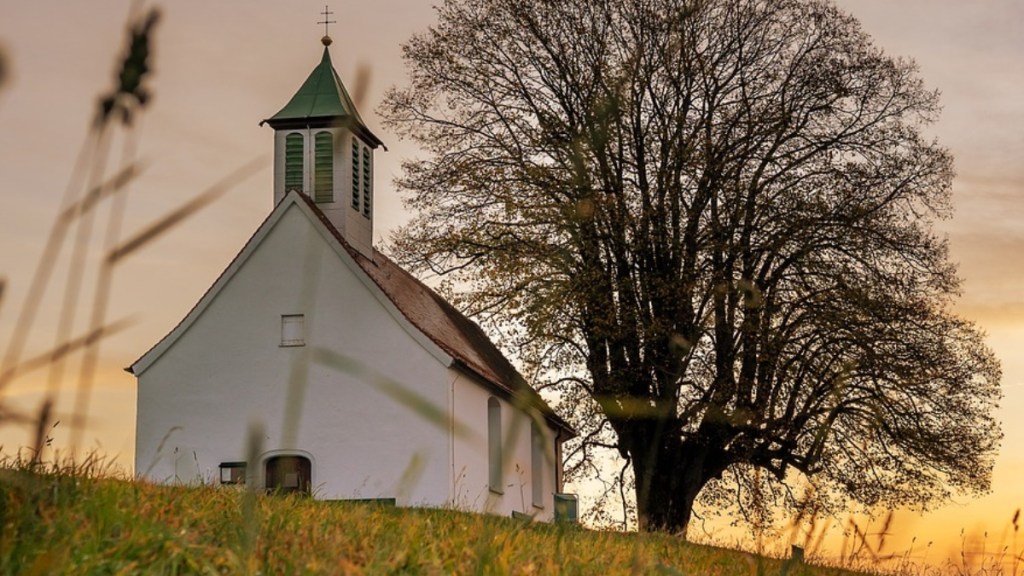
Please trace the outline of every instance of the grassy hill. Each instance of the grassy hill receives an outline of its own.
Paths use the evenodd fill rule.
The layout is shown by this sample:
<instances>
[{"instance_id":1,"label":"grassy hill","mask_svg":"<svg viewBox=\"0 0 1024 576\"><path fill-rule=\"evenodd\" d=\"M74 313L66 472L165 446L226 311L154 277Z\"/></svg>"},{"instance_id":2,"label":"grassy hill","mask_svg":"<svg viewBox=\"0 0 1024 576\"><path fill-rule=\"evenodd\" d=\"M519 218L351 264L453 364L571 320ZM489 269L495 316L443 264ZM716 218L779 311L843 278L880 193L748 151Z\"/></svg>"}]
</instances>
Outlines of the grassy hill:
<instances>
[{"instance_id":1,"label":"grassy hill","mask_svg":"<svg viewBox=\"0 0 1024 576\"><path fill-rule=\"evenodd\" d=\"M841 570L786 563L734 551L685 543L670 536L591 531L572 526L555 526L446 510L403 509L356 503L330 503L299 497L271 496L215 487L170 487L94 476L83 469L33 472L18 467L0 469L0 572L7 574L193 574L691 574L728 575L779 574L804 575L850 574Z\"/></svg>"}]
</instances>

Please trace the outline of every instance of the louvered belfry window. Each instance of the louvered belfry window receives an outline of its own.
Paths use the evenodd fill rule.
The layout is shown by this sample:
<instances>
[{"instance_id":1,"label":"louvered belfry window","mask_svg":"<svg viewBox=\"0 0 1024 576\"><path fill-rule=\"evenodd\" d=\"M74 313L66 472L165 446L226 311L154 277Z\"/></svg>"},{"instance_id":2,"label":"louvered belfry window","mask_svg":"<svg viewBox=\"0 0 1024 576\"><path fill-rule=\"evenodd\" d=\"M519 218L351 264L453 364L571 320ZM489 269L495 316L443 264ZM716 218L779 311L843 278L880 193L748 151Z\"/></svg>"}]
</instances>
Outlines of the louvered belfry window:
<instances>
[{"instance_id":1,"label":"louvered belfry window","mask_svg":"<svg viewBox=\"0 0 1024 576\"><path fill-rule=\"evenodd\" d=\"M285 191L298 190L303 192L303 176L304 142L303 135L298 133L293 133L286 136L285 145Z\"/></svg>"},{"instance_id":2,"label":"louvered belfry window","mask_svg":"<svg viewBox=\"0 0 1024 576\"><path fill-rule=\"evenodd\" d=\"M315 150L314 154L315 164L315 180L314 185L315 195L314 200L319 203L324 202L333 202L333 135L325 130L315 134Z\"/></svg>"},{"instance_id":3,"label":"louvered belfry window","mask_svg":"<svg viewBox=\"0 0 1024 576\"><path fill-rule=\"evenodd\" d=\"M353 209L359 210L360 206L360 177L359 162L360 158L359 149L359 141L353 137L352 142L352 195L351 200Z\"/></svg>"},{"instance_id":4,"label":"louvered belfry window","mask_svg":"<svg viewBox=\"0 0 1024 576\"><path fill-rule=\"evenodd\" d=\"M362 211L364 216L370 217L371 207L371 199L372 195L371 186L372 180L371 176L370 155L370 150L367 146L362 148L362 184L363 200Z\"/></svg>"}]
</instances>

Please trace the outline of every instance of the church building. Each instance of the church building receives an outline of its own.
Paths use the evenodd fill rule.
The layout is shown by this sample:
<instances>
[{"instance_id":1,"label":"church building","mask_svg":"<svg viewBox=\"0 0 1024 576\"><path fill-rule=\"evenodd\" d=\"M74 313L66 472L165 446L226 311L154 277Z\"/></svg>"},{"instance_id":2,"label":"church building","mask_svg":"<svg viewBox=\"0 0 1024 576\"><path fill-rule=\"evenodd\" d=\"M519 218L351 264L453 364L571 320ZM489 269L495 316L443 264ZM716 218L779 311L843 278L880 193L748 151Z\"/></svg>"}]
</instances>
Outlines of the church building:
<instances>
[{"instance_id":1,"label":"church building","mask_svg":"<svg viewBox=\"0 0 1024 576\"><path fill-rule=\"evenodd\" d=\"M383 142L366 127L332 64L326 35L322 59L285 107L262 123L274 130L274 208L230 264L179 324L127 369L138 378L138 402L135 469L139 476L158 482L245 484L259 489L306 492L321 500L383 500L402 506L446 507L551 520L575 502L562 492L562 443L576 434L526 382L477 324L373 247L374 155Z\"/></svg>"}]
</instances>

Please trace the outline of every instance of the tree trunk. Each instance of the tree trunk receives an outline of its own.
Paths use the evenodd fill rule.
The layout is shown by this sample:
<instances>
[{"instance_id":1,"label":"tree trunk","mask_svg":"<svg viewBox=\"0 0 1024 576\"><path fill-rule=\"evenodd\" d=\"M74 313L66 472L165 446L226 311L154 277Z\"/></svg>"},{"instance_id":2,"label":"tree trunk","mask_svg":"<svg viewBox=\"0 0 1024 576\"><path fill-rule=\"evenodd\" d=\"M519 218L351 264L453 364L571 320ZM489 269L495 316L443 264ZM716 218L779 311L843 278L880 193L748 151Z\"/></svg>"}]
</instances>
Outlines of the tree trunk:
<instances>
[{"instance_id":1,"label":"tree trunk","mask_svg":"<svg viewBox=\"0 0 1024 576\"><path fill-rule=\"evenodd\" d=\"M654 471L647 476L642 483L639 477L644 473L634 469L638 478L636 491L639 526L641 531L651 532L658 531L685 537L688 524L691 518L695 492L690 496L690 491L678 485L675 476L682 476L675 471L663 471L669 474Z\"/></svg>"},{"instance_id":2,"label":"tree trunk","mask_svg":"<svg viewBox=\"0 0 1024 576\"><path fill-rule=\"evenodd\" d=\"M643 531L657 531L686 537L686 531L691 518L696 497L710 479L720 473L719 468L709 461L710 450L704 446L695 446L684 443L679 437L670 435L660 439L661 450L646 449L646 454L638 450L633 455L633 469L636 480L636 494L639 529Z\"/></svg>"}]
</instances>

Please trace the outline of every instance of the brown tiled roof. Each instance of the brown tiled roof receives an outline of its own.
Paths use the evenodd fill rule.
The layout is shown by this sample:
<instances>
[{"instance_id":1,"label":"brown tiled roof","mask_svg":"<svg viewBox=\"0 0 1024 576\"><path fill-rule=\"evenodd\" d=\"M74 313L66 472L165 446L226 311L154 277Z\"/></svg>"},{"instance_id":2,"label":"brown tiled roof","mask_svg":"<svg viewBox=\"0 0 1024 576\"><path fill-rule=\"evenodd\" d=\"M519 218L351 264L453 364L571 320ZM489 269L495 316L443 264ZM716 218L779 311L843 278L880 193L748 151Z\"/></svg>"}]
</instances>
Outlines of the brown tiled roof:
<instances>
[{"instance_id":1,"label":"brown tiled roof","mask_svg":"<svg viewBox=\"0 0 1024 576\"><path fill-rule=\"evenodd\" d=\"M446 300L375 248L372 260L351 247L315 203L304 194L297 194L402 314L414 326L463 367L508 399L520 395L525 398L548 419L570 434L576 435L571 426L556 414L518 372L478 325L460 312Z\"/></svg>"}]
</instances>

